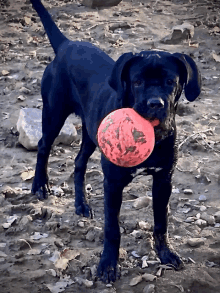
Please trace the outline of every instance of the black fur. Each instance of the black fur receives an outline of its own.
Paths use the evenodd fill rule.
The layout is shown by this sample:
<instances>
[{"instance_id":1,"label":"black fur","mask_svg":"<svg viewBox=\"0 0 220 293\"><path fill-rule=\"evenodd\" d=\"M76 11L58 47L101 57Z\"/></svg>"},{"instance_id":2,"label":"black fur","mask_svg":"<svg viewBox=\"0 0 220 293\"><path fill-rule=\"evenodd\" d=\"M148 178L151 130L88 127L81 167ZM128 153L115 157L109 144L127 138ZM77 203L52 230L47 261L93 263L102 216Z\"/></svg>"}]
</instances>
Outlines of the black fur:
<instances>
[{"instance_id":1,"label":"black fur","mask_svg":"<svg viewBox=\"0 0 220 293\"><path fill-rule=\"evenodd\" d=\"M102 119L113 110L125 107L133 108L143 117L150 120L159 119L160 123L155 129L156 144L152 153L146 161L136 167L128 168L119 167L110 162L102 155L101 162L104 175L104 197L105 213L104 248L98 269L98 276L105 282L115 281L118 275L117 265L120 241L120 234L118 220L122 198L123 188L132 180L137 169L144 168L144 172L153 176L153 184L154 234L156 249L162 263L172 265L179 270L183 265L178 255L170 248L167 237L167 207L172 188L172 176L177 160L175 113L177 103L183 89L188 100L193 101L199 96L201 89L201 80L199 72L195 63L189 56L177 53L173 54L157 51L144 51L139 54L125 53L115 62L101 50L88 42L74 42L67 39L59 30L39 0L30 0L39 15L56 55L55 59L47 66L42 79L43 117L42 123L43 135L39 143L38 155L35 176L32 188L32 192L41 200L47 198L48 188L47 165L51 146L69 114L73 112L80 116L82 120L82 145L75 162L75 208L78 215L89 217L92 213L84 195L84 178L87 162L97 146L97 129Z\"/></svg>"}]
</instances>

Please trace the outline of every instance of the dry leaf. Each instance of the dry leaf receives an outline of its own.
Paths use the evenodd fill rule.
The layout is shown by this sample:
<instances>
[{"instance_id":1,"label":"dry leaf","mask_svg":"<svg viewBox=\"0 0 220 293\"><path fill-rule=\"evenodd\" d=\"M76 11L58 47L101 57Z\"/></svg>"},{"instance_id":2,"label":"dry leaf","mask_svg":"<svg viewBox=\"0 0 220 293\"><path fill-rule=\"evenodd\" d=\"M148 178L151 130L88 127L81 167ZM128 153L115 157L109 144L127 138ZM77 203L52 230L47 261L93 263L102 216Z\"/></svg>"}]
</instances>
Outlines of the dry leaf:
<instances>
[{"instance_id":1,"label":"dry leaf","mask_svg":"<svg viewBox=\"0 0 220 293\"><path fill-rule=\"evenodd\" d=\"M61 251L60 258L56 261L55 266L55 267L59 269L64 270L66 269L69 261L75 258L81 254L78 251L66 249L62 252Z\"/></svg>"},{"instance_id":2,"label":"dry leaf","mask_svg":"<svg viewBox=\"0 0 220 293\"><path fill-rule=\"evenodd\" d=\"M25 23L29 25L31 22L31 18L27 16L24 17Z\"/></svg>"},{"instance_id":3,"label":"dry leaf","mask_svg":"<svg viewBox=\"0 0 220 293\"><path fill-rule=\"evenodd\" d=\"M6 70L2 70L2 75L8 75L10 72Z\"/></svg>"},{"instance_id":4,"label":"dry leaf","mask_svg":"<svg viewBox=\"0 0 220 293\"><path fill-rule=\"evenodd\" d=\"M220 56L215 53L212 54L214 60L217 62L220 62Z\"/></svg>"},{"instance_id":5,"label":"dry leaf","mask_svg":"<svg viewBox=\"0 0 220 293\"><path fill-rule=\"evenodd\" d=\"M34 170L30 170L28 171L24 171L21 175L21 177L24 181L29 180L33 178L35 174L35 171Z\"/></svg>"}]
</instances>

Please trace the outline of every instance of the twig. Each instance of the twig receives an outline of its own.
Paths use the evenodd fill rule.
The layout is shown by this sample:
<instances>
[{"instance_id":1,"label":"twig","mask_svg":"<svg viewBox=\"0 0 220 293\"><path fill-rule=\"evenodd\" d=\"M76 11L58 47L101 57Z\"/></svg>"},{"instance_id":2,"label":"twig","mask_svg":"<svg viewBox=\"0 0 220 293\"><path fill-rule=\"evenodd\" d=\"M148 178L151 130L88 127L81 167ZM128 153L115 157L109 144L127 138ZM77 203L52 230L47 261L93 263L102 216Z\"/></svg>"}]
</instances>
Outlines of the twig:
<instances>
[{"instance_id":1,"label":"twig","mask_svg":"<svg viewBox=\"0 0 220 293\"><path fill-rule=\"evenodd\" d=\"M29 242L24 239L20 239L18 240L23 241L30 247L28 248L32 249L31 245L28 243Z\"/></svg>"},{"instance_id":2,"label":"twig","mask_svg":"<svg viewBox=\"0 0 220 293\"><path fill-rule=\"evenodd\" d=\"M210 131L214 131L210 128L209 129L202 131L197 132L189 136L183 141L179 144L178 149L182 148L181 147L186 141L194 136L196 136L196 135Z\"/></svg>"}]
</instances>

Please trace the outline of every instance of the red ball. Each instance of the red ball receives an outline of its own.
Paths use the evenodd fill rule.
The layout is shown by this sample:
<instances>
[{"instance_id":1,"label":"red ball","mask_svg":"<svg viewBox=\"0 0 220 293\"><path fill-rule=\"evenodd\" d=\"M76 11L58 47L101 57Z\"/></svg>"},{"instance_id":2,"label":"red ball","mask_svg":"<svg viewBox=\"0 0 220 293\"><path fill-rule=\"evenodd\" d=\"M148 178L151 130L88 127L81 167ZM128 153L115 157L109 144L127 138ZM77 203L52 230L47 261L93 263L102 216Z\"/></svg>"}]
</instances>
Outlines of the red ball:
<instances>
[{"instance_id":1,"label":"red ball","mask_svg":"<svg viewBox=\"0 0 220 293\"><path fill-rule=\"evenodd\" d=\"M103 120L100 125L98 129L97 138L100 149L107 159L113 163L119 166L126 167L131 167L139 165L143 162L149 157L153 150L155 143L154 126L159 125L159 120L155 120L151 122L145 119L137 113L134 109L130 108L123 108L114 111L107 115Z\"/></svg>"}]
</instances>

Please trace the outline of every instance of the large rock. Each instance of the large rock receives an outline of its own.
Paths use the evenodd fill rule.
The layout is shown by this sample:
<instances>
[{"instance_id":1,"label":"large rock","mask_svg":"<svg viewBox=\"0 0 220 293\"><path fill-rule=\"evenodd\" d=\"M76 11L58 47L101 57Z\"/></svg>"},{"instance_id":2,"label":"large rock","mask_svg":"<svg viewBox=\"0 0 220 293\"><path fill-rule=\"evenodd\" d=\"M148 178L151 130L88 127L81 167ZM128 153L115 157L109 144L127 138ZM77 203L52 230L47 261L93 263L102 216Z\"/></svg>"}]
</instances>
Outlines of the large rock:
<instances>
[{"instance_id":1,"label":"large rock","mask_svg":"<svg viewBox=\"0 0 220 293\"><path fill-rule=\"evenodd\" d=\"M83 0L82 3L83 5L91 8L102 7L109 7L118 5L122 0L104 0L106 1L100 0Z\"/></svg>"},{"instance_id":2,"label":"large rock","mask_svg":"<svg viewBox=\"0 0 220 293\"><path fill-rule=\"evenodd\" d=\"M37 150L38 146L38 142L42 136L42 112L40 109L32 108L25 108L21 109L17 123L17 129L19 133L19 141L26 149L31 150ZM71 144L77 136L77 132L74 126L70 121L69 116L54 143L56 145L62 143L67 145Z\"/></svg>"}]
</instances>

